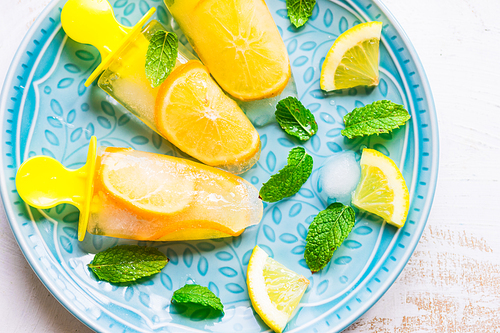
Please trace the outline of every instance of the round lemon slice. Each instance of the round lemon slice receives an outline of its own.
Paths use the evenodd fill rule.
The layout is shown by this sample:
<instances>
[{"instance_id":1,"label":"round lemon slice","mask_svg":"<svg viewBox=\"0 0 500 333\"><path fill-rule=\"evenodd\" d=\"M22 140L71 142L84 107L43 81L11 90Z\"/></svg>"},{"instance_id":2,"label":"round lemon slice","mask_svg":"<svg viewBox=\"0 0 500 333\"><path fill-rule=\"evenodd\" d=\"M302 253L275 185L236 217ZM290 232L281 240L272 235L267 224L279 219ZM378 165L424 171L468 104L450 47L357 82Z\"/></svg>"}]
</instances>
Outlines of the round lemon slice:
<instances>
[{"instance_id":1,"label":"round lemon slice","mask_svg":"<svg viewBox=\"0 0 500 333\"><path fill-rule=\"evenodd\" d=\"M341 34L335 41L324 60L321 72L320 83L321 89L328 91L349 88L362 85L371 86L378 85L379 79L379 43L381 36L382 22L367 22L355 26Z\"/></svg>"},{"instance_id":2,"label":"round lemon slice","mask_svg":"<svg viewBox=\"0 0 500 333\"><path fill-rule=\"evenodd\" d=\"M292 316L310 282L303 276L294 272L278 262L269 257L267 253L256 245L251 256L247 270L247 283L250 299L255 310L266 324L275 332L282 332L289 320Z\"/></svg>"},{"instance_id":3,"label":"round lemon slice","mask_svg":"<svg viewBox=\"0 0 500 333\"><path fill-rule=\"evenodd\" d=\"M402 227L405 223L409 208L409 194L407 186L403 177L400 171L396 165L390 158L375 150L371 149L363 149L360 162L361 166L361 179L352 197L352 204L359 208L381 217L387 222L397 227Z\"/></svg>"},{"instance_id":4,"label":"round lemon slice","mask_svg":"<svg viewBox=\"0 0 500 333\"><path fill-rule=\"evenodd\" d=\"M239 174L247 170L256 163L260 155L260 138L258 133L234 100L230 99L211 78L209 73L205 66L198 61L191 61L175 69L160 87L156 101L155 121L157 128L162 135L181 150L204 163L211 166L220 167L231 172Z\"/></svg>"},{"instance_id":5,"label":"round lemon slice","mask_svg":"<svg viewBox=\"0 0 500 333\"><path fill-rule=\"evenodd\" d=\"M101 158L101 172L102 182L108 193L120 200L121 204L137 212L172 215L186 209L194 198L195 194L195 184L191 170L186 164L174 161L165 156L135 151L131 149L108 148Z\"/></svg>"}]
</instances>

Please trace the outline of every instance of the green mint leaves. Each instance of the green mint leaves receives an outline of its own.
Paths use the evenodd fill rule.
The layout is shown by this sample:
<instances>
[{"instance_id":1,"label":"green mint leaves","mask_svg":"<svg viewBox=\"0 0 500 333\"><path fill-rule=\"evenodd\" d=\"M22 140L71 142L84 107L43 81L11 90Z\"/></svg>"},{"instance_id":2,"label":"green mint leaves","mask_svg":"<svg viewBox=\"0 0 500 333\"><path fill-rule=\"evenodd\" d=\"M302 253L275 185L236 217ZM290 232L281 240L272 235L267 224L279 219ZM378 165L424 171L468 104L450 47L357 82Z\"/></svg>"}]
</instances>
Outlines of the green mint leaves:
<instances>
[{"instance_id":1,"label":"green mint leaves","mask_svg":"<svg viewBox=\"0 0 500 333\"><path fill-rule=\"evenodd\" d=\"M291 196L297 193L310 176L313 168L313 158L309 155L308 155L303 147L294 147L289 153L287 160L287 165L276 174L271 176L271 178L261 187L259 194L262 200L268 202L275 202L287 197Z\"/></svg>"},{"instance_id":2,"label":"green mint leaves","mask_svg":"<svg viewBox=\"0 0 500 333\"><path fill-rule=\"evenodd\" d=\"M309 139L316 134L318 127L313 114L306 108L303 105L297 98L290 96L280 101L277 105L275 115L278 123L285 132L300 139L300 140L305 141Z\"/></svg>"},{"instance_id":3,"label":"green mint leaves","mask_svg":"<svg viewBox=\"0 0 500 333\"><path fill-rule=\"evenodd\" d=\"M223 305L220 299L211 291L207 287L201 286L194 284L187 284L174 292L172 298L172 303L192 303L201 305L206 307L210 307L215 310L220 311L224 315Z\"/></svg>"},{"instance_id":4,"label":"green mint leaves","mask_svg":"<svg viewBox=\"0 0 500 333\"><path fill-rule=\"evenodd\" d=\"M158 87L169 75L175 66L178 52L178 39L176 34L164 31L158 31L152 35L146 55L146 59L145 68L146 76L150 81L153 88Z\"/></svg>"},{"instance_id":5,"label":"green mint leaves","mask_svg":"<svg viewBox=\"0 0 500 333\"><path fill-rule=\"evenodd\" d=\"M309 227L306 242L304 257L308 266L313 273L318 271L325 267L330 260L334 252L348 236L355 224L355 212L350 206L346 206L341 203L333 203L317 215Z\"/></svg>"},{"instance_id":6,"label":"green mint leaves","mask_svg":"<svg viewBox=\"0 0 500 333\"><path fill-rule=\"evenodd\" d=\"M375 134L387 133L400 126L410 119L409 113L405 110L403 106L387 100L380 100L360 108L356 108L351 112L345 115L343 119L345 124L345 129L341 131L341 134L351 139L355 137L364 136Z\"/></svg>"},{"instance_id":7,"label":"green mint leaves","mask_svg":"<svg viewBox=\"0 0 500 333\"><path fill-rule=\"evenodd\" d=\"M286 0L286 4L288 13L288 17L289 17L292 24L297 28L298 28L304 25L312 14L313 9L316 3L316 0Z\"/></svg>"},{"instance_id":8,"label":"green mint leaves","mask_svg":"<svg viewBox=\"0 0 500 333\"><path fill-rule=\"evenodd\" d=\"M96 254L93 260L88 266L96 274L99 279L114 283L127 282L134 281L140 278L152 275L161 271L168 263L169 259L157 249L152 247L147 247L132 245L119 245Z\"/></svg>"}]
</instances>

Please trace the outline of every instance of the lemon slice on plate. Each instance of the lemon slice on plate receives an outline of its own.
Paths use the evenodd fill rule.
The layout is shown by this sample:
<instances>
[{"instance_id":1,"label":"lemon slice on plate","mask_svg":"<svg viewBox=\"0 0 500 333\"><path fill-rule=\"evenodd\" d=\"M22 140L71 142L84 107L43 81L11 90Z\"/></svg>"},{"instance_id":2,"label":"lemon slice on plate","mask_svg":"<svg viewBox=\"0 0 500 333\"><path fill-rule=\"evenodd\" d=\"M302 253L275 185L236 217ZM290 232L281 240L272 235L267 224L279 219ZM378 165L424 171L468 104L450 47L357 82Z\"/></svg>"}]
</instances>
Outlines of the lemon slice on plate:
<instances>
[{"instance_id":1,"label":"lemon slice on plate","mask_svg":"<svg viewBox=\"0 0 500 333\"><path fill-rule=\"evenodd\" d=\"M371 149L363 149L360 162L361 166L361 179L352 197L352 204L359 208L381 217L387 222L397 227L402 227L405 223L409 208L409 194L407 186L403 177L400 171L396 165L390 158L375 150Z\"/></svg>"},{"instance_id":2,"label":"lemon slice on plate","mask_svg":"<svg viewBox=\"0 0 500 333\"><path fill-rule=\"evenodd\" d=\"M349 88L362 85L371 86L378 85L379 79L379 43L381 36L382 22L367 22L355 26L341 34L335 41L324 60L321 72L320 83L321 89L328 91Z\"/></svg>"},{"instance_id":3,"label":"lemon slice on plate","mask_svg":"<svg viewBox=\"0 0 500 333\"><path fill-rule=\"evenodd\" d=\"M251 301L254 308L264 322L275 332L282 332L300 301L310 282L303 276L294 272L268 256L266 252L256 245L251 256L247 270L247 284Z\"/></svg>"}]
</instances>

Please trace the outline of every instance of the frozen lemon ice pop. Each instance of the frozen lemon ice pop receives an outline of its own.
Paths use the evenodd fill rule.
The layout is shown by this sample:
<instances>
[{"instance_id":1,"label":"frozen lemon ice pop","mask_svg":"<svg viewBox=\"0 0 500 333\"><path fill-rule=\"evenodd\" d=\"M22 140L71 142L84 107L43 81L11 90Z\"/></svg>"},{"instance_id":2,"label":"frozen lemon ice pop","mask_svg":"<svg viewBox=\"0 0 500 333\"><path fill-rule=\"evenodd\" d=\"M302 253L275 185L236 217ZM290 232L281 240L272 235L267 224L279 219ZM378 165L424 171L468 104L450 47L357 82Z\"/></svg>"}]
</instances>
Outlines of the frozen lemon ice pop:
<instances>
[{"instance_id":1,"label":"frozen lemon ice pop","mask_svg":"<svg viewBox=\"0 0 500 333\"><path fill-rule=\"evenodd\" d=\"M287 52L278 30L266 5L263 0L233 0L229 1L213 0L164 0L167 6L201 60L209 69L214 78L227 93L242 101L248 101L261 99L279 95L286 85L291 75L291 71Z\"/></svg>"},{"instance_id":2,"label":"frozen lemon ice pop","mask_svg":"<svg viewBox=\"0 0 500 333\"><path fill-rule=\"evenodd\" d=\"M262 216L263 206L256 189L242 178L221 170L191 161L169 156L132 150L128 148L96 148L96 140L94 136L90 143L86 166L76 170L67 170L58 161L46 156L39 156L28 159L20 167L16 176L16 184L19 195L28 204L37 208L50 208L62 203L70 203L80 209L79 240L83 240L86 231L95 234L130 239L164 241L217 238L240 235L247 226L258 224Z\"/></svg>"},{"instance_id":3,"label":"frozen lemon ice pop","mask_svg":"<svg viewBox=\"0 0 500 333\"><path fill-rule=\"evenodd\" d=\"M260 151L260 139L258 133L237 104L223 93L211 77L207 69L188 51L180 43L175 67L166 80L177 84L165 86L166 82L155 89L146 76L145 67L149 42L155 33L165 29L160 23L154 20L143 26L154 11L154 7L132 28L126 27L118 23L108 2L104 0L69 0L63 8L61 15L62 26L67 34L76 41L95 45L101 54L102 62L86 81L87 86L100 74L98 85L111 96L150 127L180 149L203 163L237 173L245 172L258 160ZM172 126L167 126L169 121L162 118L169 114L170 108L175 108L179 113L176 120L182 120L185 111L194 110L198 112L198 119L218 120L211 123L217 125L200 130L196 127L184 136L179 138L179 132L171 133ZM200 79L191 78L182 70L187 64L190 69L196 66ZM219 149L192 149L191 141L205 143ZM183 109L170 98L174 94L182 95L183 99ZM222 121L233 124L221 137ZM188 130L192 124L187 120L182 121ZM161 107L155 107L159 98Z\"/></svg>"}]
</instances>

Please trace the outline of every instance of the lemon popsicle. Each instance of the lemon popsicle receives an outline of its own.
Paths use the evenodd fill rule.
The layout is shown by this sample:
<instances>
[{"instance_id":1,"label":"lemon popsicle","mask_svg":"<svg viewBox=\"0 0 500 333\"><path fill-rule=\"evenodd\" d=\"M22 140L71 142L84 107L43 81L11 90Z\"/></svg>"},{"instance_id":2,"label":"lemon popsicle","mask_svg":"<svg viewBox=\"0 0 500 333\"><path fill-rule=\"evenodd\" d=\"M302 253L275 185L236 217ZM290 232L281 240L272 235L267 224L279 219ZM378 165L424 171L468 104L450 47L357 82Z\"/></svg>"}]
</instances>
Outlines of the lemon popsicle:
<instances>
[{"instance_id":1,"label":"lemon popsicle","mask_svg":"<svg viewBox=\"0 0 500 333\"><path fill-rule=\"evenodd\" d=\"M237 236L248 226L259 223L262 213L257 191L250 183L232 174L194 162L169 156L148 153L126 149L107 148L99 150L94 181L94 193L87 230L91 233L123 238L142 240L180 240L214 238Z\"/></svg>"},{"instance_id":2,"label":"lemon popsicle","mask_svg":"<svg viewBox=\"0 0 500 333\"><path fill-rule=\"evenodd\" d=\"M251 168L258 159L260 152L260 139L258 133L237 104L224 94L211 77L207 68L201 64L197 58L175 41L178 52L174 67L167 78L178 83L188 77L180 70L187 65L197 67L199 72L203 74L203 80L189 81L197 87L211 86L210 95L203 91L191 95L192 89L186 84L169 85L170 88L164 88L165 83L155 87L146 75L147 54L150 42L158 32L164 32L165 28L158 22L154 20L144 25L154 11L154 7L132 28L126 27L118 23L108 2L104 0L69 0L63 8L61 15L62 26L67 34L76 41L83 43L89 43L97 47L103 60L86 81L87 86L91 83L102 73L98 81L98 86L159 134L181 150L205 164L228 170L234 173L241 173ZM162 118L172 106L170 98L164 98L172 95L172 89L176 89L176 94L181 93L184 98L183 105L185 110L196 109L199 113L200 118L218 119L222 112L227 121L238 120L230 131L226 131L224 135L220 135L220 127L202 130L194 129L182 137L170 133L173 127L165 126L169 122ZM244 143L233 149L191 149L189 141L214 143L214 146L227 147L234 146L235 137ZM215 108L223 104L225 106L223 112ZM180 109L179 119L184 115ZM243 137L241 129L248 135ZM160 107L156 107L160 98ZM190 123L184 122L187 127ZM160 91L164 92L158 97ZM204 94L203 98L197 98Z\"/></svg>"},{"instance_id":3,"label":"lemon popsicle","mask_svg":"<svg viewBox=\"0 0 500 333\"><path fill-rule=\"evenodd\" d=\"M79 208L80 214L78 233L79 240L83 240L86 231L93 234L138 240L168 241L217 238L240 235L247 226L258 224L262 216L263 205L256 188L242 178L227 172L195 162L170 156L138 151L128 148L102 147L96 150L96 140L94 136L90 143L87 163L81 169L71 170L64 168L58 161L46 156L39 156L28 159L20 167L16 176L16 184L19 195L26 203L37 208L50 208L62 203L69 203Z\"/></svg>"},{"instance_id":4,"label":"lemon popsicle","mask_svg":"<svg viewBox=\"0 0 500 333\"><path fill-rule=\"evenodd\" d=\"M287 51L267 6L263 0L232 0L228 1L210 0L165 0L166 5L199 57L209 69L215 79L224 90L234 97L242 101L249 101L272 97L280 94L288 83L291 73Z\"/></svg>"}]
</instances>

